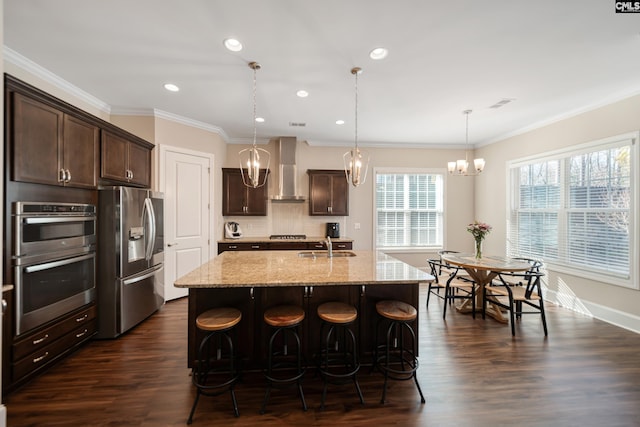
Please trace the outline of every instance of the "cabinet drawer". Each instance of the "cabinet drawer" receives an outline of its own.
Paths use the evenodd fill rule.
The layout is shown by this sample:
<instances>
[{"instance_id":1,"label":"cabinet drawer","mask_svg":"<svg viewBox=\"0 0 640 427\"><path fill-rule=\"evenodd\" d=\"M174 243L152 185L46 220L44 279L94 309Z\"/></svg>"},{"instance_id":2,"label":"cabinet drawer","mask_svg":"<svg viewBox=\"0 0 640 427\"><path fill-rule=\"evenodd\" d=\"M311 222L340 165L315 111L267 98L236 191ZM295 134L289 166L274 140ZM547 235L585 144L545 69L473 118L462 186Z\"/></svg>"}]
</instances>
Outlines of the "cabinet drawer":
<instances>
[{"instance_id":1,"label":"cabinet drawer","mask_svg":"<svg viewBox=\"0 0 640 427\"><path fill-rule=\"evenodd\" d=\"M307 249L314 249L321 250L325 250L327 249L324 243L320 242L312 242L307 244Z\"/></svg>"},{"instance_id":2,"label":"cabinet drawer","mask_svg":"<svg viewBox=\"0 0 640 427\"><path fill-rule=\"evenodd\" d=\"M81 326L64 335L58 339L30 354L13 364L13 376L14 380L19 379L42 367L70 349L88 339L97 332L96 322L94 318Z\"/></svg>"},{"instance_id":3,"label":"cabinet drawer","mask_svg":"<svg viewBox=\"0 0 640 427\"><path fill-rule=\"evenodd\" d=\"M352 250L352 242L340 242L332 241L332 250ZM325 250L327 249L326 245L322 242L309 242L307 248L307 249L316 250Z\"/></svg>"},{"instance_id":4,"label":"cabinet drawer","mask_svg":"<svg viewBox=\"0 0 640 427\"><path fill-rule=\"evenodd\" d=\"M74 313L51 325L43 329L36 333L30 334L16 341L13 346L13 360L16 361L50 344L60 337L79 327L88 323L92 320L96 318L96 306L93 305Z\"/></svg>"},{"instance_id":5,"label":"cabinet drawer","mask_svg":"<svg viewBox=\"0 0 640 427\"><path fill-rule=\"evenodd\" d=\"M226 251L240 251L263 250L269 250L269 243L262 243L254 242L252 243L218 243L218 253Z\"/></svg>"},{"instance_id":6,"label":"cabinet drawer","mask_svg":"<svg viewBox=\"0 0 640 427\"><path fill-rule=\"evenodd\" d=\"M307 249L307 242L270 242L269 250L303 250Z\"/></svg>"},{"instance_id":7,"label":"cabinet drawer","mask_svg":"<svg viewBox=\"0 0 640 427\"><path fill-rule=\"evenodd\" d=\"M352 242L337 242L333 243L333 249L336 250L352 250Z\"/></svg>"}]
</instances>

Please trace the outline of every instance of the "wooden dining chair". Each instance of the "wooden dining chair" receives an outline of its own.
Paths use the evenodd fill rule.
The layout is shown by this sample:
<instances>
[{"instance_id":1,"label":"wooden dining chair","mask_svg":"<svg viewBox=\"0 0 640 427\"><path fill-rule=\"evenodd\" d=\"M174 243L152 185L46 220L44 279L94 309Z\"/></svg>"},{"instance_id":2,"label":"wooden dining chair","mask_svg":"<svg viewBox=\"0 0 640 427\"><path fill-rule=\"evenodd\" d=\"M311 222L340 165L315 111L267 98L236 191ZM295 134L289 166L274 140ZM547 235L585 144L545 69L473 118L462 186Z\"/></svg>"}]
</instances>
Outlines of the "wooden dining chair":
<instances>
[{"instance_id":1,"label":"wooden dining chair","mask_svg":"<svg viewBox=\"0 0 640 427\"><path fill-rule=\"evenodd\" d=\"M426 306L427 310L431 293L444 301L443 310L443 319L446 318L447 305L452 305L456 299L471 299L472 305L472 314L475 319L475 283L468 276L460 275L459 272L464 272L464 269L450 264L438 259L429 259L428 261L431 274L436 279L430 282L427 294Z\"/></svg>"},{"instance_id":2,"label":"wooden dining chair","mask_svg":"<svg viewBox=\"0 0 640 427\"><path fill-rule=\"evenodd\" d=\"M510 318L512 335L515 336L515 320L521 318L523 314L539 314L541 317L545 337L548 333L541 283L541 279L545 274L541 271L543 266L541 261L527 258L515 258L530 263L531 267L528 271L520 272L505 272L498 274L497 278L484 288L482 313L484 319L488 297L493 303L510 312Z\"/></svg>"}]
</instances>

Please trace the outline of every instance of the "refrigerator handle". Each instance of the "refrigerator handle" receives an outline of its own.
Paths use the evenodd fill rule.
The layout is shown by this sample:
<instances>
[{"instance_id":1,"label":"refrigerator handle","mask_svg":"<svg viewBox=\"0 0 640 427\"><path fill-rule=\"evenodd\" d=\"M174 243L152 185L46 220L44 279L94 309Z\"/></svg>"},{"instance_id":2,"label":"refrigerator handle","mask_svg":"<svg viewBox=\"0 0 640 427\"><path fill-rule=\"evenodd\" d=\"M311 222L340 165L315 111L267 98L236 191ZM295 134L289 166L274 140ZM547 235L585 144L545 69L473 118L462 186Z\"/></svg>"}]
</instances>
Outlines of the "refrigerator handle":
<instances>
[{"instance_id":1,"label":"refrigerator handle","mask_svg":"<svg viewBox=\"0 0 640 427\"><path fill-rule=\"evenodd\" d=\"M148 234L149 238L146 243L145 259L150 260L152 256L155 245L156 239L156 226L155 215L152 202L150 198L145 198L144 204L144 208L143 212L147 217L148 225L150 229Z\"/></svg>"}]
</instances>

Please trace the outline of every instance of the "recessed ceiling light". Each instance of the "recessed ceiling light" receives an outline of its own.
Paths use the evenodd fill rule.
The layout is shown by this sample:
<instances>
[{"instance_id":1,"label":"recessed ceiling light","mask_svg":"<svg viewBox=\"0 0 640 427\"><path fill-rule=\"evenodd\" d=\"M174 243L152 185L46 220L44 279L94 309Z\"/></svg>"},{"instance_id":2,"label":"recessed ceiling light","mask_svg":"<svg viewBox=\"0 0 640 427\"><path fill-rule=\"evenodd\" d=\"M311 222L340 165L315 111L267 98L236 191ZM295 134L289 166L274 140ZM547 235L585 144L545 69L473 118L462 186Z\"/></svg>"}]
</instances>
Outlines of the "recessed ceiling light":
<instances>
[{"instance_id":1,"label":"recessed ceiling light","mask_svg":"<svg viewBox=\"0 0 640 427\"><path fill-rule=\"evenodd\" d=\"M388 55L388 51L387 49L382 47L380 47L373 49L369 54L370 58L375 60L379 60L383 59Z\"/></svg>"},{"instance_id":2,"label":"recessed ceiling light","mask_svg":"<svg viewBox=\"0 0 640 427\"><path fill-rule=\"evenodd\" d=\"M170 83L166 83L165 85L164 83L164 88L169 91L173 92L177 92L180 90L178 86L174 84Z\"/></svg>"},{"instance_id":3,"label":"recessed ceiling light","mask_svg":"<svg viewBox=\"0 0 640 427\"><path fill-rule=\"evenodd\" d=\"M345 121L340 119L341 120L336 120L336 125L342 125L346 122Z\"/></svg>"},{"instance_id":4,"label":"recessed ceiling light","mask_svg":"<svg viewBox=\"0 0 640 427\"><path fill-rule=\"evenodd\" d=\"M232 38L228 38L224 40L224 46L229 50L234 52L238 52L242 50L243 47L241 42L239 40Z\"/></svg>"},{"instance_id":5,"label":"recessed ceiling light","mask_svg":"<svg viewBox=\"0 0 640 427\"><path fill-rule=\"evenodd\" d=\"M300 90L296 93L298 97L303 98L308 97L309 93L307 91L303 90Z\"/></svg>"},{"instance_id":6,"label":"recessed ceiling light","mask_svg":"<svg viewBox=\"0 0 640 427\"><path fill-rule=\"evenodd\" d=\"M259 123L263 123L265 120L264 118L260 117L256 117L255 121Z\"/></svg>"}]
</instances>

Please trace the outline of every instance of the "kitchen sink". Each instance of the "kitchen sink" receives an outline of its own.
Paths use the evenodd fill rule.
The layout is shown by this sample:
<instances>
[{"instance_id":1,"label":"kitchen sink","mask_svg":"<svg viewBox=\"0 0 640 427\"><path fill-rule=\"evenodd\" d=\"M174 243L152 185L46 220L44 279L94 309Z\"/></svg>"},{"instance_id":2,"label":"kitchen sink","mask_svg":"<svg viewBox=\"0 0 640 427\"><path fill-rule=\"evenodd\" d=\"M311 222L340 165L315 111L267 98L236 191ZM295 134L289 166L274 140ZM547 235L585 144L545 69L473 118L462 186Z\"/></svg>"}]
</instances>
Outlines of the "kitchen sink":
<instances>
[{"instance_id":1,"label":"kitchen sink","mask_svg":"<svg viewBox=\"0 0 640 427\"><path fill-rule=\"evenodd\" d=\"M304 258L328 258L329 256L328 251L304 251L298 253L298 256ZM352 257L357 255L354 252L346 251L333 251L332 256L333 258L342 257Z\"/></svg>"}]
</instances>

